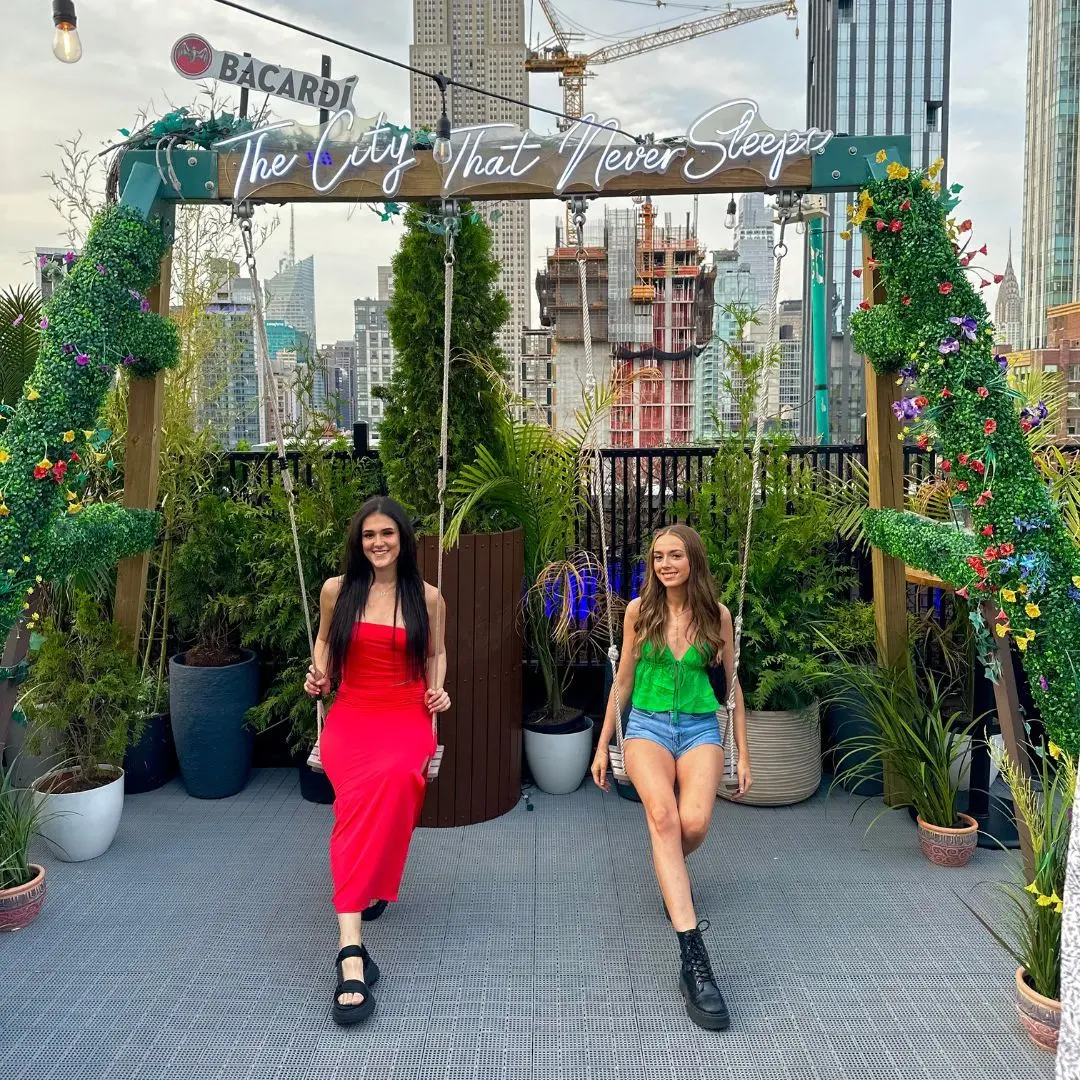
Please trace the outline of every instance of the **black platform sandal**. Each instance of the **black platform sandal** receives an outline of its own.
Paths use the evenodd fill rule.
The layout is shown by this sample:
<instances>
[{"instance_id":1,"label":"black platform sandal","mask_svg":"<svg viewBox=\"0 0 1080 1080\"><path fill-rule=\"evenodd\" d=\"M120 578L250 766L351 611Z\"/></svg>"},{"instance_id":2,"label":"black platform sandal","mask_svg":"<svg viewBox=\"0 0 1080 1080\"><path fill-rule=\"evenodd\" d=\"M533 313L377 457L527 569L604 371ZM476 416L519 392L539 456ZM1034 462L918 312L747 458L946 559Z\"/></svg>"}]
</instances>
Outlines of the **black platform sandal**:
<instances>
[{"instance_id":1,"label":"black platform sandal","mask_svg":"<svg viewBox=\"0 0 1080 1080\"><path fill-rule=\"evenodd\" d=\"M371 992L370 986L379 979L379 970L368 954L364 946L349 945L340 950L336 960L338 983L335 989L332 1011L334 1021L341 1026L351 1026L369 1019L375 1012L376 1002ZM343 972L343 961L356 957L363 959L365 980L345 979ZM358 1004L345 1005L339 1001L343 994L363 994L363 1001Z\"/></svg>"},{"instance_id":2,"label":"black platform sandal","mask_svg":"<svg viewBox=\"0 0 1080 1080\"><path fill-rule=\"evenodd\" d=\"M361 917L363 922L375 921L384 913L388 905L388 901L384 900L378 900L373 903L363 910Z\"/></svg>"}]
</instances>

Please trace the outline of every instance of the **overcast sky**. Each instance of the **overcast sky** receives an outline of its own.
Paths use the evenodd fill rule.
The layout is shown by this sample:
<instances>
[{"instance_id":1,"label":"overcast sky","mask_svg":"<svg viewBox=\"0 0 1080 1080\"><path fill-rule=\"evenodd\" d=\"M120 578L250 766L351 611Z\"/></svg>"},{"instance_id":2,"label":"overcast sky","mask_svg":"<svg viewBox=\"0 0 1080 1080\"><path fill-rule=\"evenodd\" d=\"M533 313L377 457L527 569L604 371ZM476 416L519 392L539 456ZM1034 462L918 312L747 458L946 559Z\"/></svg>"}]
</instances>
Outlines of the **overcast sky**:
<instances>
[{"instance_id":1,"label":"overcast sky","mask_svg":"<svg viewBox=\"0 0 1080 1080\"><path fill-rule=\"evenodd\" d=\"M334 74L360 77L354 97L359 115L387 114L402 123L408 122L408 80L403 72L283 30L209 0L76 0L85 56L76 66L61 65L51 54L52 27L47 0L2 0L5 18L0 43L0 84L6 152L0 159L0 286L33 280L32 249L62 243L64 224L49 203L50 186L41 176L59 165L58 142L80 131L94 147L128 125L137 110L152 100L160 114L169 102L190 104L199 87L173 73L168 56L173 42L185 32L199 32L219 48L250 52L264 60L317 72L323 51L332 56ZM1003 269L1009 230L1018 238L1021 221L1027 6L1020 0L953 0L952 110L949 161L951 179L964 184L964 213L974 219L980 238L990 245L990 266ZM690 122L711 105L733 97L755 97L771 127L801 127L805 119L806 38L795 40L793 24L777 17L598 69L586 92L586 105L605 117L617 116L629 130L682 135ZM376 292L376 266L391 259L401 227L380 221L364 209L331 205L296 209L297 253L315 255L319 341L352 336L352 299ZM246 0L249 5L405 61L411 39L411 4L405 0ZM727 4L672 2L659 12L652 0L562 0L593 37L631 34L661 19L682 21ZM730 235L722 226L726 198L708 195L701 200L701 234L707 248L730 247ZM537 267L553 239L558 203L532 204L532 259ZM556 76L533 75L530 100L544 107L562 107ZM288 244L284 227L270 241L262 256L265 277ZM784 295L800 294L801 260L796 249L784 278ZM310 110L275 100L276 113L310 120ZM533 40L545 25L538 4L525 0L527 17L532 9ZM659 208L684 217L690 200L666 199ZM546 132L555 120L534 112L532 127Z\"/></svg>"}]
</instances>

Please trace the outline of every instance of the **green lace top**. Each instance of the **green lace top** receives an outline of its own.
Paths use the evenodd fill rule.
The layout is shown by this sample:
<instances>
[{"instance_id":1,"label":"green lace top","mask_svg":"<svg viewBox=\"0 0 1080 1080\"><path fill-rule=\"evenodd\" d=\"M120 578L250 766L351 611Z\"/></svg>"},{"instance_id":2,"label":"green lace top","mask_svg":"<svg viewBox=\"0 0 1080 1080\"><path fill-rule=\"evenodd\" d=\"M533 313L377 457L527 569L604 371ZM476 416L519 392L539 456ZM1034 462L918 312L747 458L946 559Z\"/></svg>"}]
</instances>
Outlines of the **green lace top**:
<instances>
[{"instance_id":1,"label":"green lace top","mask_svg":"<svg viewBox=\"0 0 1080 1080\"><path fill-rule=\"evenodd\" d=\"M681 660L676 660L668 645L657 654L649 642L642 644L642 654L636 665L632 702L633 706L647 712L667 712L687 714L705 714L715 712L719 705L709 678L705 658L695 645L691 645Z\"/></svg>"}]
</instances>

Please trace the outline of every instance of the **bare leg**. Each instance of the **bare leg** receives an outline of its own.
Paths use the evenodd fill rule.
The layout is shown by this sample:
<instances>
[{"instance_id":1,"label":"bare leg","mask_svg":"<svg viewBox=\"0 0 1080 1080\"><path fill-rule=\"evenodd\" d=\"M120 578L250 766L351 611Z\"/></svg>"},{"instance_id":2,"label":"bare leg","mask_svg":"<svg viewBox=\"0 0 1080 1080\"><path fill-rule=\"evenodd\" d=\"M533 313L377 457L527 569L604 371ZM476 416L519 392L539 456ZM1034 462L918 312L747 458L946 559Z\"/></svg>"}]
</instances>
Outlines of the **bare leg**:
<instances>
[{"instance_id":1,"label":"bare leg","mask_svg":"<svg viewBox=\"0 0 1080 1080\"><path fill-rule=\"evenodd\" d=\"M682 848L684 855L688 855L701 846L707 836L717 798L717 790L723 773L724 753L723 748L713 745L703 745L690 750L679 759L676 765L678 788L678 809L681 828Z\"/></svg>"},{"instance_id":2,"label":"bare leg","mask_svg":"<svg viewBox=\"0 0 1080 1080\"><path fill-rule=\"evenodd\" d=\"M681 825L675 794L676 765L673 756L660 745L644 739L631 739L624 744L627 772L644 806L652 843L654 866L658 882L675 931L688 931L696 926L688 876L683 855Z\"/></svg>"},{"instance_id":3,"label":"bare leg","mask_svg":"<svg viewBox=\"0 0 1080 1080\"><path fill-rule=\"evenodd\" d=\"M362 912L354 913L338 913L339 933L339 949L352 945L362 945ZM345 980L364 980L363 960L359 957L350 957L343 962L342 969ZM364 996L360 994L347 993L342 995L339 1000L342 1005L357 1005L363 1002Z\"/></svg>"}]
</instances>

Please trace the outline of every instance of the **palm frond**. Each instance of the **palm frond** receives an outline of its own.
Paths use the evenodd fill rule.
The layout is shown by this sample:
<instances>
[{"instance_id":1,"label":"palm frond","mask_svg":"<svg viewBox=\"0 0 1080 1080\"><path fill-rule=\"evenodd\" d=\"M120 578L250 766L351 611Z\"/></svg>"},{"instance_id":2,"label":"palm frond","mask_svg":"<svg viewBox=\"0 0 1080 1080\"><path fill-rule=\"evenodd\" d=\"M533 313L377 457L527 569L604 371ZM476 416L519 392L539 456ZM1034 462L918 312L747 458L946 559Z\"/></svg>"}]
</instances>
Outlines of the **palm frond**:
<instances>
[{"instance_id":1,"label":"palm frond","mask_svg":"<svg viewBox=\"0 0 1080 1080\"><path fill-rule=\"evenodd\" d=\"M36 287L13 287L0 293L0 401L13 408L21 397L23 388L37 361L41 339L39 329L41 314L41 299Z\"/></svg>"}]
</instances>

